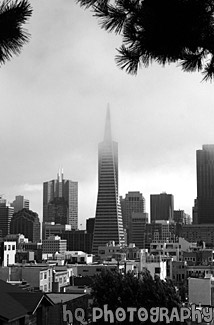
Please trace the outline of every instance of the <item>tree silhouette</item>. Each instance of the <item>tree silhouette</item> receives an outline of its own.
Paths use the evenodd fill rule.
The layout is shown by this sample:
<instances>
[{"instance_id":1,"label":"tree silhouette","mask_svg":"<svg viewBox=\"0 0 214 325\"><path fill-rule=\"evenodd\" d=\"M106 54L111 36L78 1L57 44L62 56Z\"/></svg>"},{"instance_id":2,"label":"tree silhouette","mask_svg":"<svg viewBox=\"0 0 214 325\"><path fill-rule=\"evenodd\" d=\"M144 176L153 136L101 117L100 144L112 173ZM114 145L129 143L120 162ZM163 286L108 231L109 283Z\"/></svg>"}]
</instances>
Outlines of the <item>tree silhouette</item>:
<instances>
[{"instance_id":1,"label":"tree silhouette","mask_svg":"<svg viewBox=\"0 0 214 325\"><path fill-rule=\"evenodd\" d=\"M18 55L20 52L22 47L29 39L29 35L25 29L21 26L26 23L32 13L32 9L28 1L29 0L14 1L8 0L4 0L0 5L0 64L4 63L11 58L13 54Z\"/></svg>"},{"instance_id":2,"label":"tree silhouette","mask_svg":"<svg viewBox=\"0 0 214 325\"><path fill-rule=\"evenodd\" d=\"M149 312L151 308L158 307L164 307L171 311L172 311L173 307L180 311L181 302L171 281L164 281L157 277L153 279L149 272L147 271L137 278L130 272L124 275L118 272L104 271L97 275L92 285L92 289L91 294L93 298L93 307L99 308L103 310L105 305L108 305L108 310L111 310L115 316L116 308L123 308L126 312L128 308L135 308L138 310L143 307ZM142 323L139 319L137 312L133 314L134 319L130 322L128 313L125 320L118 322L116 318L114 318L114 324L120 323L124 325L132 323L137 325ZM109 319L104 321L103 317L97 320L96 324L111 324ZM150 324L155 323L149 318L142 324ZM175 320L171 320L169 324L179 324ZM164 324L164 322L158 322L155 324Z\"/></svg>"},{"instance_id":3,"label":"tree silhouette","mask_svg":"<svg viewBox=\"0 0 214 325\"><path fill-rule=\"evenodd\" d=\"M154 61L164 66L165 64L177 62L182 69L189 72L200 71L204 74L203 80L212 80L214 76L214 0L112 0L77 0L80 5L91 9L94 14L99 20L101 27L109 32L114 32L122 35L122 45L118 50L118 54L116 57L116 62L120 68L124 69L131 74L136 74L140 66L148 67Z\"/></svg>"}]
</instances>

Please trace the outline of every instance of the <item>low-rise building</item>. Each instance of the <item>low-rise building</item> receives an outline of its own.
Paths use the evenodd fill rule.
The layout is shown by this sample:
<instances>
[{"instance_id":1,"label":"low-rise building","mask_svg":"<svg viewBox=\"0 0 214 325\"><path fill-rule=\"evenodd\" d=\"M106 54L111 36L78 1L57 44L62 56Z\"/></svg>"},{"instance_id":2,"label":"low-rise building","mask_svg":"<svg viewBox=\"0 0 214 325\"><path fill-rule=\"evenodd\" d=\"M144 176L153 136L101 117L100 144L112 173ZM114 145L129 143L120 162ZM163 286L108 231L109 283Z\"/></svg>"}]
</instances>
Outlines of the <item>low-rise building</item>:
<instances>
[{"instance_id":1,"label":"low-rise building","mask_svg":"<svg viewBox=\"0 0 214 325\"><path fill-rule=\"evenodd\" d=\"M92 277L98 274L103 270L107 270L114 271L119 268L117 264L105 264L107 265L101 264L94 264L88 265L74 264L76 265L72 265L74 276L87 276Z\"/></svg>"},{"instance_id":2,"label":"low-rise building","mask_svg":"<svg viewBox=\"0 0 214 325\"><path fill-rule=\"evenodd\" d=\"M55 292L64 292L65 287L69 286L70 284L70 273L67 267L66 266L62 268L54 267L53 270L53 282L52 291Z\"/></svg>"},{"instance_id":3,"label":"low-rise building","mask_svg":"<svg viewBox=\"0 0 214 325\"><path fill-rule=\"evenodd\" d=\"M42 241L42 245L43 253L46 254L55 254L56 252L60 253L64 253L67 249L67 241L58 236L50 236L49 238Z\"/></svg>"},{"instance_id":4,"label":"low-rise building","mask_svg":"<svg viewBox=\"0 0 214 325\"><path fill-rule=\"evenodd\" d=\"M52 305L54 308L54 302L45 294L41 292L28 292L21 289L14 285L9 284L4 281L0 280L1 303L0 304L0 324L7 325L19 325L23 324L27 325L34 324L44 325L51 324L51 319L49 318L51 315L49 310Z\"/></svg>"},{"instance_id":5,"label":"low-rise building","mask_svg":"<svg viewBox=\"0 0 214 325\"><path fill-rule=\"evenodd\" d=\"M147 249L142 249L140 252L140 258L138 266L138 272L143 272L146 268L151 274L153 278L155 275L159 276L162 280L166 279L167 275L167 263L165 258L160 255L155 255L149 254Z\"/></svg>"},{"instance_id":6,"label":"low-rise building","mask_svg":"<svg viewBox=\"0 0 214 325\"><path fill-rule=\"evenodd\" d=\"M29 264L17 265L19 264L8 267L0 268L0 279L1 279L5 281L25 281L30 284L30 285L33 289L34 290L40 290L44 292L51 292L52 290L52 276L53 268L45 264Z\"/></svg>"},{"instance_id":7,"label":"low-rise building","mask_svg":"<svg viewBox=\"0 0 214 325\"><path fill-rule=\"evenodd\" d=\"M4 267L15 264L16 248L16 241L4 241L0 243L0 265Z\"/></svg>"},{"instance_id":8,"label":"low-rise building","mask_svg":"<svg viewBox=\"0 0 214 325\"><path fill-rule=\"evenodd\" d=\"M113 260L117 261L121 261L126 259L126 249L124 246L120 245L115 245L115 243L114 241L110 241L110 242L103 246L99 246L98 249L98 255L100 259L100 260L104 261Z\"/></svg>"},{"instance_id":9,"label":"low-rise building","mask_svg":"<svg viewBox=\"0 0 214 325\"><path fill-rule=\"evenodd\" d=\"M183 252L191 250L194 247L196 247L196 243L190 243L183 238L179 237L178 240L164 241L156 241L151 243L150 246L150 253L154 255L158 255L169 256L173 258L173 260L180 261L184 260L183 259Z\"/></svg>"}]
</instances>

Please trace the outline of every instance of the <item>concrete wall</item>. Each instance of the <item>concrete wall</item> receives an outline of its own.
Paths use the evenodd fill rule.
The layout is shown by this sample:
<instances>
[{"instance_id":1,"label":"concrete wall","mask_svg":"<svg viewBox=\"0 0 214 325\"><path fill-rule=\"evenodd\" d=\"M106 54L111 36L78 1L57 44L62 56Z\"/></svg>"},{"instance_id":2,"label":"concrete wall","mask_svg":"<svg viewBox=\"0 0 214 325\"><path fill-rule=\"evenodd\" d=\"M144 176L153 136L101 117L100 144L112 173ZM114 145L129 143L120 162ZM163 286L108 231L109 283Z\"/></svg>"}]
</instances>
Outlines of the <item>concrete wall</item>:
<instances>
[{"instance_id":1,"label":"concrete wall","mask_svg":"<svg viewBox=\"0 0 214 325\"><path fill-rule=\"evenodd\" d=\"M211 305L211 279L209 278L197 279L199 278L190 278L188 279L189 297L189 302L191 303L205 305Z\"/></svg>"}]
</instances>

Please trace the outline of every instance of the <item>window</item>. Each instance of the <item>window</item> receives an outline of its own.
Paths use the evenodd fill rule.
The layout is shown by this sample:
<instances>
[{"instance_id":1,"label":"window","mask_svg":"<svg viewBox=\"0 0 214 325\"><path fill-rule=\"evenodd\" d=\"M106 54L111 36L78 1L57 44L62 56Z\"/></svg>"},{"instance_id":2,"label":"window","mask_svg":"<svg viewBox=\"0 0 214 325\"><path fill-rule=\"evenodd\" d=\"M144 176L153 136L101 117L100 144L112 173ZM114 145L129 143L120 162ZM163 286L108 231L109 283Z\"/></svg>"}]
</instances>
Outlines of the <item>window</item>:
<instances>
[{"instance_id":1,"label":"window","mask_svg":"<svg viewBox=\"0 0 214 325\"><path fill-rule=\"evenodd\" d=\"M12 245L12 250L15 250L15 245Z\"/></svg>"},{"instance_id":2,"label":"window","mask_svg":"<svg viewBox=\"0 0 214 325\"><path fill-rule=\"evenodd\" d=\"M11 245L8 245L8 250L11 250Z\"/></svg>"},{"instance_id":3,"label":"window","mask_svg":"<svg viewBox=\"0 0 214 325\"><path fill-rule=\"evenodd\" d=\"M44 291L47 292L47 285L44 285Z\"/></svg>"},{"instance_id":4,"label":"window","mask_svg":"<svg viewBox=\"0 0 214 325\"><path fill-rule=\"evenodd\" d=\"M47 273L45 271L44 275L44 279L47 279Z\"/></svg>"},{"instance_id":5,"label":"window","mask_svg":"<svg viewBox=\"0 0 214 325\"><path fill-rule=\"evenodd\" d=\"M155 273L160 274L161 272L161 271L160 267L155 267Z\"/></svg>"}]
</instances>

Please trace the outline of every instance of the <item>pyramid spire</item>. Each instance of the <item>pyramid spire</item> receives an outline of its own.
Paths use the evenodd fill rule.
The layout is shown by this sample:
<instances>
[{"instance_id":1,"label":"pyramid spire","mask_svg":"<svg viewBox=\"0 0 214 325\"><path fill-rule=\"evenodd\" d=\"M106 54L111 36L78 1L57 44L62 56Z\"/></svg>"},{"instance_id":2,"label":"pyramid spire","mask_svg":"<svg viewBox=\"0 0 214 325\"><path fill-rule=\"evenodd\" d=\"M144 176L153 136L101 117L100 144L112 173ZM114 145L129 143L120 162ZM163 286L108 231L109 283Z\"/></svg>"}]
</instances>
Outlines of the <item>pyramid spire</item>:
<instances>
[{"instance_id":1,"label":"pyramid spire","mask_svg":"<svg viewBox=\"0 0 214 325\"><path fill-rule=\"evenodd\" d=\"M104 137L104 141L110 141L112 140L111 133L111 126L110 111L110 106L108 103L106 114L105 130Z\"/></svg>"}]
</instances>

